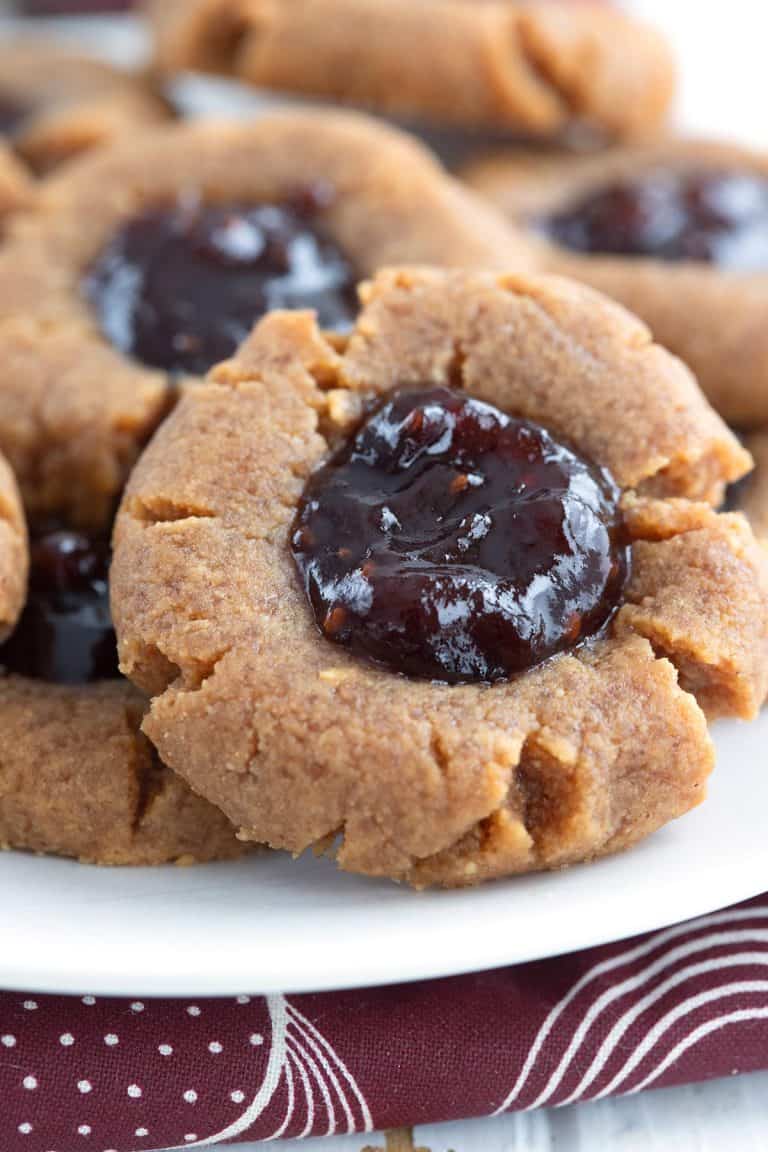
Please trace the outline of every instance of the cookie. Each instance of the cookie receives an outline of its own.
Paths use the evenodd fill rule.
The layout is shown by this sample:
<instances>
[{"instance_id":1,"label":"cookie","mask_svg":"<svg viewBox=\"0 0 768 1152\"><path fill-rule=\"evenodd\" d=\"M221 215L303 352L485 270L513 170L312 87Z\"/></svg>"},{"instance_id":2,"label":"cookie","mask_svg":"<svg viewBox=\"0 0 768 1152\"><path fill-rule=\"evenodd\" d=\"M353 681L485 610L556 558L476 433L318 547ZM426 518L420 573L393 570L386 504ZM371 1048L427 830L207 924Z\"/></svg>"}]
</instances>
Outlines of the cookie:
<instances>
[{"instance_id":1,"label":"cookie","mask_svg":"<svg viewBox=\"0 0 768 1152\"><path fill-rule=\"evenodd\" d=\"M28 566L28 549L26 527L18 490L14 477L6 461L0 455L0 642L5 637L17 620L25 597Z\"/></svg>"},{"instance_id":2,"label":"cookie","mask_svg":"<svg viewBox=\"0 0 768 1152\"><path fill-rule=\"evenodd\" d=\"M29 595L16 629L0 647L0 846L73 857L100 864L155 864L171 861L191 862L234 857L245 851L225 817L161 764L153 748L139 730L146 700L118 674L114 633L111 628L107 585L108 545L58 529L32 537ZM17 560L16 582L26 575L26 558ZM20 530L17 526L16 552L21 550ZM14 520L22 523L17 503Z\"/></svg>"},{"instance_id":3,"label":"cookie","mask_svg":"<svg viewBox=\"0 0 768 1152\"><path fill-rule=\"evenodd\" d=\"M84 862L108 865L154 865L171 862L188 863L234 858L245 851L224 816L160 763L153 748L139 730L145 702L138 692L119 680L86 686L54 685L17 677L0 677L0 721L4 735L0 752L0 846L75 858Z\"/></svg>"},{"instance_id":4,"label":"cookie","mask_svg":"<svg viewBox=\"0 0 768 1152\"><path fill-rule=\"evenodd\" d=\"M31 204L33 192L31 180L28 173L9 148L0 139L0 244L5 223L10 214Z\"/></svg>"},{"instance_id":5,"label":"cookie","mask_svg":"<svg viewBox=\"0 0 768 1152\"><path fill-rule=\"evenodd\" d=\"M142 131L168 117L167 105L151 90L146 78L123 71L50 40L15 38L5 40L0 47L0 133L8 138L24 160L38 173L45 173L75 156L125 135Z\"/></svg>"},{"instance_id":6,"label":"cookie","mask_svg":"<svg viewBox=\"0 0 768 1152\"><path fill-rule=\"evenodd\" d=\"M729 495L728 508L743 511L748 518L757 537L768 543L768 433L760 432L745 437L744 443L756 463L754 471L734 486Z\"/></svg>"},{"instance_id":7,"label":"cookie","mask_svg":"<svg viewBox=\"0 0 768 1152\"><path fill-rule=\"evenodd\" d=\"M297 853L312 845L334 850L343 869L412 883L458 885L532 869L557 867L626 847L699 802L713 758L703 712L754 716L768 679L768 590L764 557L743 517L716 514L724 485L749 469L749 456L706 403L686 367L655 345L640 322L585 287L555 279L427 269L382 271L363 291L364 308L349 336L329 340L309 313L275 313L263 319L236 357L186 394L142 456L128 484L116 523L111 598L123 671L154 699L143 726L162 758L225 813L246 837Z\"/></svg>"},{"instance_id":8,"label":"cookie","mask_svg":"<svg viewBox=\"0 0 768 1152\"><path fill-rule=\"evenodd\" d=\"M727 144L671 140L647 146L592 155L505 154L474 165L464 173L469 183L504 210L511 220L528 231L538 251L541 268L575 277L607 293L634 311L650 326L656 339L689 363L709 399L730 424L747 429L768 425L768 330L764 321L768 296L768 157Z\"/></svg>"},{"instance_id":9,"label":"cookie","mask_svg":"<svg viewBox=\"0 0 768 1152\"><path fill-rule=\"evenodd\" d=\"M260 0L153 0L147 6L154 28L158 69L166 73L192 69L231 75L262 88L296 92L370 107L390 114L476 128L494 128L551 138L580 123L621 138L654 132L665 121L674 88L674 66L666 44L656 32L604 3L514 3L509 0L418 0L294 0L283 4Z\"/></svg>"},{"instance_id":10,"label":"cookie","mask_svg":"<svg viewBox=\"0 0 768 1152\"><path fill-rule=\"evenodd\" d=\"M355 318L355 281L387 261L426 261L448 265L515 265L523 259L522 246L498 214L446 176L431 155L406 135L354 114L297 112L267 117L252 123L172 126L92 154L45 184L36 210L15 221L0 256L0 352L5 368L0 386L0 445L13 464L33 516L55 513L78 525L103 525L111 519L116 498L142 446L173 403L180 378L196 375L230 354L258 316L273 305L315 306L327 326L343 328Z\"/></svg>"}]
</instances>

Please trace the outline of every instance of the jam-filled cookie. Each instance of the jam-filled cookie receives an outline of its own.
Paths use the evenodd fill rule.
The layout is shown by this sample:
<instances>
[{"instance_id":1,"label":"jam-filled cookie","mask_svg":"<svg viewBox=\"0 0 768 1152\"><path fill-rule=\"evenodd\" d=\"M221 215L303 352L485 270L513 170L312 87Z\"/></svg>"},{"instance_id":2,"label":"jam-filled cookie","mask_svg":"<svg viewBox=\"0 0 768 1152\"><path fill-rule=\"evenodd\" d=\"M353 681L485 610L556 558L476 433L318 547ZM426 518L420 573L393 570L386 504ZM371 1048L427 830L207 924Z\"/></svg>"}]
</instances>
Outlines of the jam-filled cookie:
<instances>
[{"instance_id":1,"label":"jam-filled cookie","mask_svg":"<svg viewBox=\"0 0 768 1152\"><path fill-rule=\"evenodd\" d=\"M355 321L357 281L385 262L418 260L448 265L514 265L523 258L518 240L497 212L447 177L432 156L409 137L357 115L301 112L270 116L248 124L200 124L173 126L92 154L47 183L39 197L38 210L14 221L0 256L0 411L0 446L12 462L33 515L56 513L80 525L107 524L126 476L141 447L171 405L181 378L198 375L231 354L259 316L273 307L314 307L324 327L342 330Z\"/></svg>"},{"instance_id":2,"label":"jam-filled cookie","mask_svg":"<svg viewBox=\"0 0 768 1152\"><path fill-rule=\"evenodd\" d=\"M128 485L116 523L112 594L122 670L154 698L143 727L165 760L222 809L245 836L293 851L334 843L343 868L422 884L467 884L498 875L566 864L627 846L700 801L713 758L703 712L754 716L768 680L768 586L764 557L743 517L716 514L724 484L747 471L750 457L707 404L686 367L657 346L640 322L587 288L566 281L455 271L383 271L363 292L364 309L347 338L328 340L308 312L266 316L234 359L214 369L205 385L190 389L144 453Z\"/></svg>"},{"instance_id":3,"label":"jam-filled cookie","mask_svg":"<svg viewBox=\"0 0 768 1152\"><path fill-rule=\"evenodd\" d=\"M465 174L470 183L505 210L509 217L536 239L542 268L576 277L618 299L648 323L656 339L688 362L712 403L731 424L749 429L768 424L768 326L765 321L768 304L768 157L735 146L687 141L669 141L645 147L588 156L506 154L472 166Z\"/></svg>"},{"instance_id":4,"label":"jam-filled cookie","mask_svg":"<svg viewBox=\"0 0 768 1152\"><path fill-rule=\"evenodd\" d=\"M28 546L26 525L22 509L20 495L12 472L4 458L0 455L0 642L4 639L17 620L25 598L28 569Z\"/></svg>"},{"instance_id":5,"label":"jam-filled cookie","mask_svg":"<svg viewBox=\"0 0 768 1152\"><path fill-rule=\"evenodd\" d=\"M666 117L674 87L674 65L661 35L605 3L517 2L510 0L369 0L293 0L286 4L266 0L153 0L147 5L155 28L157 65L166 73L192 69L229 74L262 88L292 91L375 108L399 116L416 117L444 124L503 129L550 138L581 122L620 138L654 131Z\"/></svg>"},{"instance_id":6,"label":"jam-filled cookie","mask_svg":"<svg viewBox=\"0 0 768 1152\"><path fill-rule=\"evenodd\" d=\"M32 535L28 598L15 631L0 646L0 845L73 857L102 864L152 864L170 861L199 861L238 856L243 849L227 819L163 765L139 727L146 702L119 674L108 600L109 543L58 528ZM20 546L18 505L0 505L0 529L16 524L17 552ZM5 532L0 530L0 606L4 587L2 578ZM17 558L17 578L26 578L26 564ZM0 469L0 493L4 492L5 471Z\"/></svg>"},{"instance_id":7,"label":"jam-filled cookie","mask_svg":"<svg viewBox=\"0 0 768 1152\"><path fill-rule=\"evenodd\" d=\"M55 42L38 39L7 38L0 46L0 132L36 172L44 173L80 153L112 141L120 136L142 130L168 117L167 106L150 88L145 78L128 73Z\"/></svg>"}]
</instances>

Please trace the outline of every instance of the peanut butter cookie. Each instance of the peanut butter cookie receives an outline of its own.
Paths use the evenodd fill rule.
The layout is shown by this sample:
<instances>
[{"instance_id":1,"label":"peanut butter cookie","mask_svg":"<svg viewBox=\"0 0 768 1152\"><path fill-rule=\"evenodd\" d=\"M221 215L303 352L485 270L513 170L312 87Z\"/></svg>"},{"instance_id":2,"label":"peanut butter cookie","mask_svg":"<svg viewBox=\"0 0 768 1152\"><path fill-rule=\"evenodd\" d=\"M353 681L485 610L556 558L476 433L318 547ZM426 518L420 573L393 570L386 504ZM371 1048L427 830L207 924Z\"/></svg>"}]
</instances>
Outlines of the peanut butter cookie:
<instances>
[{"instance_id":1,"label":"peanut butter cookie","mask_svg":"<svg viewBox=\"0 0 768 1152\"><path fill-rule=\"evenodd\" d=\"M0 46L0 133L8 139L28 164L38 173L46 173L63 162L92 148L112 141L123 135L142 130L168 118L167 106L151 89L146 78L122 71L94 58L72 51L60 43L34 38L8 38Z\"/></svg>"},{"instance_id":2,"label":"peanut butter cookie","mask_svg":"<svg viewBox=\"0 0 768 1152\"><path fill-rule=\"evenodd\" d=\"M225 817L161 764L154 750L139 730L144 702L140 694L121 681L83 686L57 685L12 676L0 678L0 715L4 736L0 756L0 846L71 857L86 863L109 865L154 865L172 862L189 863L234 858L245 851Z\"/></svg>"},{"instance_id":3,"label":"peanut butter cookie","mask_svg":"<svg viewBox=\"0 0 768 1152\"><path fill-rule=\"evenodd\" d=\"M63 855L103 864L152 864L175 860L200 861L237 856L244 850L227 819L163 765L139 728L147 701L119 675L108 601L108 545L75 533L57 529L32 537L29 595L16 629L0 646L0 840L2 846ZM13 533L16 566L13 573L17 609L26 583L26 557L22 558L21 513L17 502L0 523L0 573L8 549L2 549L9 531ZM0 575L0 604L6 586ZM6 470L0 470L0 481L6 482Z\"/></svg>"},{"instance_id":4,"label":"peanut butter cookie","mask_svg":"<svg viewBox=\"0 0 768 1152\"><path fill-rule=\"evenodd\" d=\"M28 568L28 545L26 527L18 489L12 473L6 461L0 455L0 640L4 639L17 620L25 597Z\"/></svg>"},{"instance_id":5,"label":"peanut butter cookie","mask_svg":"<svg viewBox=\"0 0 768 1152\"><path fill-rule=\"evenodd\" d=\"M613 296L649 323L655 338L689 363L710 400L730 424L747 429L768 425L768 327L764 321L768 304L768 157L727 144L674 140L590 156L527 153L500 155L472 166L464 175L471 185L488 197L533 238L542 269L573 276Z\"/></svg>"},{"instance_id":6,"label":"peanut butter cookie","mask_svg":"<svg viewBox=\"0 0 768 1152\"><path fill-rule=\"evenodd\" d=\"M686 367L655 345L641 322L586 288L566 281L424 269L381 272L362 292L363 308L350 335L328 339L309 313L275 313L264 318L235 357L186 394L142 456L129 482L116 523L111 592L122 670L154 699L143 728L167 763L225 812L245 837L297 852L312 846L334 850L343 869L424 884L461 885L507 874L568 864L628 846L701 801L713 756L703 712L753 717L765 694L768 671L768 586L765 557L743 517L716 514L724 485L749 469L750 457L707 404Z\"/></svg>"},{"instance_id":7,"label":"peanut butter cookie","mask_svg":"<svg viewBox=\"0 0 768 1152\"><path fill-rule=\"evenodd\" d=\"M429 152L405 135L357 115L301 112L270 116L248 124L196 124L168 127L94 153L44 183L35 211L15 218L0 255L0 356L2 360L0 445L13 465L33 517L54 513L77 525L102 526L110 521L118 494L139 451L174 400L180 380L200 374L232 352L260 315L276 306L315 306L325 326L343 329L355 319L357 280L386 262L419 260L452 266L518 266L524 249L498 213L446 176Z\"/></svg>"},{"instance_id":8,"label":"peanut butter cookie","mask_svg":"<svg viewBox=\"0 0 768 1152\"><path fill-rule=\"evenodd\" d=\"M604 3L531 3L502 0L326 0L152 0L146 5L155 29L157 64L164 73L193 69L228 74L262 88L299 92L366 106L398 116L416 117L446 124L503 129L551 138L582 122L618 138L654 132L666 118L674 87L674 67L669 49L658 33Z\"/></svg>"}]
</instances>

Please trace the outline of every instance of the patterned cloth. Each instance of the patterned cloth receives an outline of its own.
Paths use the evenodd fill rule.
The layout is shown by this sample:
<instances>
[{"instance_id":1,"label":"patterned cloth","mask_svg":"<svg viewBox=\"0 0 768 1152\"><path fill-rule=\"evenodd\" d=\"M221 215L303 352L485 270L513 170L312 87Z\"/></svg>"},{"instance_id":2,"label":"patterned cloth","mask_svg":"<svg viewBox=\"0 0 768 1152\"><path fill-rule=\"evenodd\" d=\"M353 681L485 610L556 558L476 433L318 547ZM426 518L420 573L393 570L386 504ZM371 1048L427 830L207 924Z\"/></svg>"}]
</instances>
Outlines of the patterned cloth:
<instances>
[{"instance_id":1,"label":"patterned cloth","mask_svg":"<svg viewBox=\"0 0 768 1152\"><path fill-rule=\"evenodd\" d=\"M562 957L474 975L387 988L326 994L187 1000L135 1000L0 993L0 1147L3 1152L73 1152L79 1148L129 1152L233 1141L359 1132L549 1106L768 1067L768 900L764 898L636 939Z\"/></svg>"}]
</instances>

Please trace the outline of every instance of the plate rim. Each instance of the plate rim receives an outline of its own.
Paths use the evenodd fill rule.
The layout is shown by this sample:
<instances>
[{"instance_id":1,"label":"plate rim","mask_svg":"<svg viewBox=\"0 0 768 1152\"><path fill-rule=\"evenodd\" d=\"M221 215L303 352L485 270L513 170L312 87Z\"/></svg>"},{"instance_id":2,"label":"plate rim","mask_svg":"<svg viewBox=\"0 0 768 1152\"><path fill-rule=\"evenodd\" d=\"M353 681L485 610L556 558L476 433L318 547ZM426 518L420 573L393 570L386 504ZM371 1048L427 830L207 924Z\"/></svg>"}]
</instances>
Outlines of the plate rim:
<instances>
[{"instance_id":1,"label":"plate rim","mask_svg":"<svg viewBox=\"0 0 768 1152\"><path fill-rule=\"evenodd\" d=\"M246 994L253 996L318 994L390 987L465 976L550 959L615 943L691 921L762 895L766 890L765 883L747 885L741 895L734 897L733 892L712 899L705 897L693 904L687 902L685 912L678 914L671 907L663 916L649 915L636 920L631 928L604 931L598 935L573 933L565 944L554 951L533 948L509 960L490 952L486 960L477 959L460 965L432 963L420 969L414 965L394 977L375 968L363 977L355 975L351 968L348 976L286 983L281 979L262 979L256 987L240 976L218 976L209 983L193 977L162 974L152 980L141 979L127 987L121 978L98 972L70 973L46 976L43 968L17 976L21 969L11 966L7 972L0 969L0 993L28 992L43 995L79 996L89 994L110 998L185 999L192 997L214 999Z\"/></svg>"},{"instance_id":2,"label":"plate rim","mask_svg":"<svg viewBox=\"0 0 768 1152\"><path fill-rule=\"evenodd\" d=\"M768 774L765 770L768 710L753 723L720 722L713 733L719 754L708 802L627 851L556 872L532 873L468 889L415 892L407 887L339 872L332 861L307 854L295 862L285 853L271 853L190 868L90 869L73 861L15 853L0 854L0 917L5 943L0 952L0 989L44 994L179 998L326 992L412 983L507 967L621 941L693 919L768 892L768 845L762 815L768 802Z\"/></svg>"}]
</instances>

